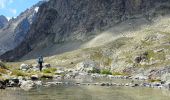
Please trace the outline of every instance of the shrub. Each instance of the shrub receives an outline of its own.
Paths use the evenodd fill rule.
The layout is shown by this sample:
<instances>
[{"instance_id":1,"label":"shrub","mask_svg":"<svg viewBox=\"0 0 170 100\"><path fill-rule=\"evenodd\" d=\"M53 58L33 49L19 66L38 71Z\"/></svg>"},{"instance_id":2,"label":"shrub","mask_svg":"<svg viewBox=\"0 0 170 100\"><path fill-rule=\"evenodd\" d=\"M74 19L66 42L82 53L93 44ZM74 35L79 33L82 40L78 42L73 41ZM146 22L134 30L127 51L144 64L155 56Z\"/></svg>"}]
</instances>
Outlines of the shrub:
<instances>
[{"instance_id":1,"label":"shrub","mask_svg":"<svg viewBox=\"0 0 170 100\"><path fill-rule=\"evenodd\" d=\"M101 74L112 75L112 72L109 71L111 70L105 69L101 71Z\"/></svg>"}]
</instances>

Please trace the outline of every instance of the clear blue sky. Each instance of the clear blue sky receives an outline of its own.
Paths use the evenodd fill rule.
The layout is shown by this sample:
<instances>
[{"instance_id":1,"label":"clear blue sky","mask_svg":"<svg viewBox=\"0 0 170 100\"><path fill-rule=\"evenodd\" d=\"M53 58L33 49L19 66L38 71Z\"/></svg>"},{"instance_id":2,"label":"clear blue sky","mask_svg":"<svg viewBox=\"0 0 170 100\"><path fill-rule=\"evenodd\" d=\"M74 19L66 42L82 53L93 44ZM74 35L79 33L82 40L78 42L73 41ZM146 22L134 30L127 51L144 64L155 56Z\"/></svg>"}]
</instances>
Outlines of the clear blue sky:
<instances>
[{"instance_id":1,"label":"clear blue sky","mask_svg":"<svg viewBox=\"0 0 170 100\"><path fill-rule=\"evenodd\" d=\"M9 18L15 17L19 15L20 13L24 11L28 8L29 8L38 2L42 0L0 0L0 15L3 15Z\"/></svg>"}]
</instances>

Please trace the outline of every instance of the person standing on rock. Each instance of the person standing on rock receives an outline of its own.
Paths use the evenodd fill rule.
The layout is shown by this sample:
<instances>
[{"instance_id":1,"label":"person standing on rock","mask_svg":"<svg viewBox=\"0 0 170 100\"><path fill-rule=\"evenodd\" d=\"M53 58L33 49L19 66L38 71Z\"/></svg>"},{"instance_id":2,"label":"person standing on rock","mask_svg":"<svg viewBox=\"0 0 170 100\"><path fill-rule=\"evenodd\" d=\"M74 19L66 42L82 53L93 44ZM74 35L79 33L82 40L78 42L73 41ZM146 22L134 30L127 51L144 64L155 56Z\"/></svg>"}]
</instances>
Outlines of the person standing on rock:
<instances>
[{"instance_id":1,"label":"person standing on rock","mask_svg":"<svg viewBox=\"0 0 170 100\"><path fill-rule=\"evenodd\" d=\"M38 58L39 70L42 71L43 65L42 67L43 61L43 57L41 56Z\"/></svg>"}]
</instances>

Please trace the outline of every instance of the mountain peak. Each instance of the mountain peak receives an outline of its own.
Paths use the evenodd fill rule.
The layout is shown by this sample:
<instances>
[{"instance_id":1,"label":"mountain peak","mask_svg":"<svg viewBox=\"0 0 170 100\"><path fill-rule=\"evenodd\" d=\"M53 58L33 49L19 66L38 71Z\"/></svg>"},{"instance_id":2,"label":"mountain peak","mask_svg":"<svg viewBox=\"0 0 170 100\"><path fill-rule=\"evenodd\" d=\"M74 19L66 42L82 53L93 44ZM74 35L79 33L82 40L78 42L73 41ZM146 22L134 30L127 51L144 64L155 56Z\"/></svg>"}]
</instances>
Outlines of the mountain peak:
<instances>
[{"instance_id":1,"label":"mountain peak","mask_svg":"<svg viewBox=\"0 0 170 100\"><path fill-rule=\"evenodd\" d=\"M0 15L0 29L7 25L8 21L8 20L4 15Z\"/></svg>"}]
</instances>

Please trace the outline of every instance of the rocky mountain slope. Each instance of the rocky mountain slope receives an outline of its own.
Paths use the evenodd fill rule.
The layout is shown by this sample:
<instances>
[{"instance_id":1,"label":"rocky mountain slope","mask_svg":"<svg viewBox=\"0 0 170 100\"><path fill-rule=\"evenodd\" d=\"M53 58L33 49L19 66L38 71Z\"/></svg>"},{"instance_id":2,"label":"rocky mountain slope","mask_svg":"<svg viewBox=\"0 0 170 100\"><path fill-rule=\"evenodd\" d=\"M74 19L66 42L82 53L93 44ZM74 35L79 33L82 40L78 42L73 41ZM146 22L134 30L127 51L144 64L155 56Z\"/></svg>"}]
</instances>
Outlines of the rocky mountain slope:
<instances>
[{"instance_id":1,"label":"rocky mountain slope","mask_svg":"<svg viewBox=\"0 0 170 100\"><path fill-rule=\"evenodd\" d=\"M34 21L27 35L23 42L13 50L10 51L1 56L0 58L6 60L15 60L20 58L29 53L34 52L38 53L43 52L43 55L47 56L49 52L44 52L42 51L47 51L53 49L51 56L52 55L68 51L74 50L80 48L84 42L90 41L90 40L109 28L113 27L117 24L128 20L139 19L144 18L146 22L151 22L154 17L161 15L165 15L169 13L169 0L92 0L94 1L88 0L79 1L77 0L50 0L49 2L45 3L41 6L37 15L37 20ZM113 34L120 33L114 30ZM61 46L62 44L63 49L61 50ZM69 45L76 45L72 46ZM131 25L131 23L128 24Z\"/></svg>"},{"instance_id":2,"label":"rocky mountain slope","mask_svg":"<svg viewBox=\"0 0 170 100\"><path fill-rule=\"evenodd\" d=\"M1 15L0 16L0 29L6 26L8 22L7 18L5 16Z\"/></svg>"},{"instance_id":3,"label":"rocky mountain slope","mask_svg":"<svg viewBox=\"0 0 170 100\"><path fill-rule=\"evenodd\" d=\"M36 18L39 7L43 2L44 1L40 2L32 7L21 13L17 18L13 18L8 21L10 22L6 21L3 21L7 23L5 24L4 22L4 27L0 28L0 55L12 49L13 49L21 43L25 37L28 31L29 30L32 23Z\"/></svg>"}]
</instances>

